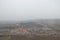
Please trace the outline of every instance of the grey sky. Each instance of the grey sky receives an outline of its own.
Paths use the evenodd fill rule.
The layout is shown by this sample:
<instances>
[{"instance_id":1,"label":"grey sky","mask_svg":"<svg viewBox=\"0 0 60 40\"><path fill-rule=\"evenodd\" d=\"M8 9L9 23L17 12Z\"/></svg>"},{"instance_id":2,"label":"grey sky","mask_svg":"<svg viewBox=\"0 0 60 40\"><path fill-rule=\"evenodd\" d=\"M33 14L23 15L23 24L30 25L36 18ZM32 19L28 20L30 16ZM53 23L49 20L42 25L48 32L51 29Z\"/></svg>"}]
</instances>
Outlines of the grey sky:
<instances>
[{"instance_id":1,"label":"grey sky","mask_svg":"<svg viewBox=\"0 0 60 40\"><path fill-rule=\"evenodd\" d=\"M0 20L23 20L32 19L36 19L45 18L43 19L48 18L46 19L51 18L60 18L60 0L0 0Z\"/></svg>"}]
</instances>

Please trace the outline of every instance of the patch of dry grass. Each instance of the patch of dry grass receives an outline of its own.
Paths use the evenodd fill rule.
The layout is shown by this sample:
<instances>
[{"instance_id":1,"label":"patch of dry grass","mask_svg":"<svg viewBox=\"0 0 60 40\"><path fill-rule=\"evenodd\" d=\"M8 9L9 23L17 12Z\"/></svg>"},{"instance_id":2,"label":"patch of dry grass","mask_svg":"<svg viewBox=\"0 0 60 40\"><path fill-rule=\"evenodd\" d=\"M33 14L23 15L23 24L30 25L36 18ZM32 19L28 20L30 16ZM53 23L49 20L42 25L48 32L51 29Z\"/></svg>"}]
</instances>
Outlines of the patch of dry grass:
<instances>
[{"instance_id":1,"label":"patch of dry grass","mask_svg":"<svg viewBox=\"0 0 60 40\"><path fill-rule=\"evenodd\" d=\"M14 35L16 36L10 36L12 37L8 40L60 40L60 37L56 37L50 36L34 36L34 37L22 36Z\"/></svg>"}]
</instances>

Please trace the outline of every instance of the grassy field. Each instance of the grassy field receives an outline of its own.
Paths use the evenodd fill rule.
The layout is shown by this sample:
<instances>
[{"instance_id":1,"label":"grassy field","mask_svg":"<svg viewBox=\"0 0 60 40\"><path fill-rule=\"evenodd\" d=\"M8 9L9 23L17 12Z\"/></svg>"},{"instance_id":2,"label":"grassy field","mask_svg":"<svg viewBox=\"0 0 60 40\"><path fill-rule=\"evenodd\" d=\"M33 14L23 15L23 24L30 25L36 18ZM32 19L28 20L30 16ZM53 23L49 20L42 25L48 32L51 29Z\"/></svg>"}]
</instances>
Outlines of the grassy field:
<instances>
[{"instance_id":1,"label":"grassy field","mask_svg":"<svg viewBox=\"0 0 60 40\"><path fill-rule=\"evenodd\" d=\"M0 36L0 40L8 40L8 36Z\"/></svg>"},{"instance_id":2,"label":"grassy field","mask_svg":"<svg viewBox=\"0 0 60 40\"><path fill-rule=\"evenodd\" d=\"M48 36L43 36L39 37L41 36L32 37L20 36L13 36L9 39L12 40L60 40L60 37L56 37Z\"/></svg>"}]
</instances>

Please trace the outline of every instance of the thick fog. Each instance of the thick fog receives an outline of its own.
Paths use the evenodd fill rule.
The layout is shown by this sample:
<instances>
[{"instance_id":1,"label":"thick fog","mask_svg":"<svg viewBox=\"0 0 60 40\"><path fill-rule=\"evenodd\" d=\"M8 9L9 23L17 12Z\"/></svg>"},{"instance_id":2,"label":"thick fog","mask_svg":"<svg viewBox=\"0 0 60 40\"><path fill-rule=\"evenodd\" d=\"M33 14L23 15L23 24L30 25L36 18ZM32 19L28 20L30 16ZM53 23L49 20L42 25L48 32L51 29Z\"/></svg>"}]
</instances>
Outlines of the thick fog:
<instances>
[{"instance_id":1,"label":"thick fog","mask_svg":"<svg viewBox=\"0 0 60 40\"><path fill-rule=\"evenodd\" d=\"M0 20L23 20L36 19L51 19L60 18L60 0L0 0Z\"/></svg>"}]
</instances>

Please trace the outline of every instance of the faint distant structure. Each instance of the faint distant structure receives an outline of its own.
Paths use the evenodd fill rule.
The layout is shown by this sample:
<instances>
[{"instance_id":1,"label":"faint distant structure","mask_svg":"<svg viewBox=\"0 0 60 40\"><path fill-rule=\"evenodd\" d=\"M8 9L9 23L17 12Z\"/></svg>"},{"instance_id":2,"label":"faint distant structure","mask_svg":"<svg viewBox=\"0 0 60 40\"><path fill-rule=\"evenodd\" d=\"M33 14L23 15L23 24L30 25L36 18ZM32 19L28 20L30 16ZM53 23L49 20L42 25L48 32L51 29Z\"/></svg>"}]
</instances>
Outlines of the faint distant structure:
<instances>
[{"instance_id":1,"label":"faint distant structure","mask_svg":"<svg viewBox=\"0 0 60 40\"><path fill-rule=\"evenodd\" d=\"M47 27L47 25L43 27L42 26L42 30L53 30L51 28Z\"/></svg>"},{"instance_id":2,"label":"faint distant structure","mask_svg":"<svg viewBox=\"0 0 60 40\"><path fill-rule=\"evenodd\" d=\"M19 25L19 24L16 24L18 29Z\"/></svg>"}]
</instances>

